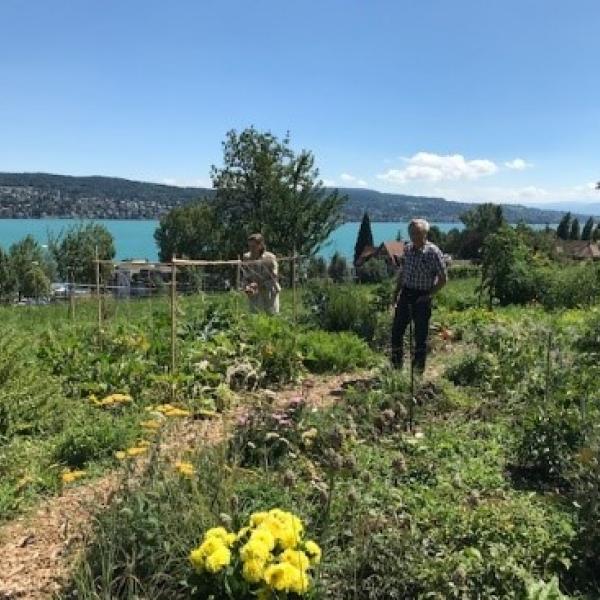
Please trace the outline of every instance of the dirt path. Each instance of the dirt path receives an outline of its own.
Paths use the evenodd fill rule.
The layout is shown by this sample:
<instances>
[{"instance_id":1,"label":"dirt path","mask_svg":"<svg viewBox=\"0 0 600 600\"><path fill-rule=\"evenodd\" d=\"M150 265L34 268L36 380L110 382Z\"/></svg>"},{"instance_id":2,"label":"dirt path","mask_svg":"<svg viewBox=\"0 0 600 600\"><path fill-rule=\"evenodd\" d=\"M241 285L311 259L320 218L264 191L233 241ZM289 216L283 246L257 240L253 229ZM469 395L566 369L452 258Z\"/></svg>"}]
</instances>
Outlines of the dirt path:
<instances>
[{"instance_id":1,"label":"dirt path","mask_svg":"<svg viewBox=\"0 0 600 600\"><path fill-rule=\"evenodd\" d=\"M109 505L123 479L123 470L118 470L88 483L65 489L62 495L46 500L36 509L0 527L0 600L49 600L56 594L67 579L74 563L85 546L86 537L90 534L94 516ZM161 458L175 457L184 449L199 443L213 444L223 439L229 423L245 410L242 406L216 419L199 421L185 419L173 424L165 431L159 447ZM274 400L276 404L285 405L291 398L303 395L312 406L325 406L334 402L341 396L343 383L362 377L359 373L339 376L313 377L296 386L276 393ZM138 467L141 471L145 465L142 459Z\"/></svg>"}]
</instances>

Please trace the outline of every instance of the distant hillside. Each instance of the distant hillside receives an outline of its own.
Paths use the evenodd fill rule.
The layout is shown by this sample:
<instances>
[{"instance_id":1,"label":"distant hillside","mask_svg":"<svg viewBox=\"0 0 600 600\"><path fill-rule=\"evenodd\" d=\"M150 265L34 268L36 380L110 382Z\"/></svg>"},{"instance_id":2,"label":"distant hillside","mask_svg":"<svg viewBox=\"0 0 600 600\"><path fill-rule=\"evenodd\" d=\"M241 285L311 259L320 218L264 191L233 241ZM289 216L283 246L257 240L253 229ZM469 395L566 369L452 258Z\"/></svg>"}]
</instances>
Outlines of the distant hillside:
<instances>
[{"instance_id":1,"label":"distant hillside","mask_svg":"<svg viewBox=\"0 0 600 600\"><path fill-rule=\"evenodd\" d=\"M157 219L173 208L192 201L212 196L214 190L203 188L186 188L100 176L77 177L39 173L0 173L0 218L42 218L47 217L129 219ZM347 195L349 199L344 208L344 220L349 221L359 221L364 211L368 211L372 221L404 221L415 216L420 216L437 222L455 222L467 210L472 208L473 204L448 201L442 198L413 196L383 193L371 190L350 188L340 188L340 192ZM563 212L516 205L504 205L505 216L510 222L545 223L558 223Z\"/></svg>"}]
</instances>

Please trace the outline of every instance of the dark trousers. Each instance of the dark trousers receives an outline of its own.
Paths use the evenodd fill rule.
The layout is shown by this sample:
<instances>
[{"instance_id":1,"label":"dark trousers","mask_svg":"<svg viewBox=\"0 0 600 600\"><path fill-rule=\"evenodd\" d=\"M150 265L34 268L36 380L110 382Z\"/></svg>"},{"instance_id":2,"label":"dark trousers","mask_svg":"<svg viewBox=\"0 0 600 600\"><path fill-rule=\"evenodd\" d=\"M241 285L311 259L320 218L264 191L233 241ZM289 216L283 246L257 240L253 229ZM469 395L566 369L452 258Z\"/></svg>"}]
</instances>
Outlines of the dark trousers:
<instances>
[{"instance_id":1,"label":"dark trousers","mask_svg":"<svg viewBox=\"0 0 600 600\"><path fill-rule=\"evenodd\" d=\"M403 341L406 330L411 320L414 322L414 328L415 350L413 366L418 370L423 370L425 366L429 322L431 315L431 298L417 303L418 298L424 296L427 292L407 288L403 288L396 307L392 329L392 362L394 366L401 368L403 363Z\"/></svg>"}]
</instances>

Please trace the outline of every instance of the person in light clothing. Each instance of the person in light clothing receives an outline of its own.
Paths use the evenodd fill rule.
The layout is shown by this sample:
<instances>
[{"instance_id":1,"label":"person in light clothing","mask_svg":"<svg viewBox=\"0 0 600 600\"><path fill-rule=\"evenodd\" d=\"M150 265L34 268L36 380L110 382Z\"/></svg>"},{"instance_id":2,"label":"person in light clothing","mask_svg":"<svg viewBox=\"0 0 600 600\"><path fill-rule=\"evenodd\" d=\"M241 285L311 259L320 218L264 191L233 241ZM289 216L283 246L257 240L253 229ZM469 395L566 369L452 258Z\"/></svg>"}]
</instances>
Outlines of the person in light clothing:
<instances>
[{"instance_id":1,"label":"person in light clothing","mask_svg":"<svg viewBox=\"0 0 600 600\"><path fill-rule=\"evenodd\" d=\"M249 300L251 312L265 312L269 314L279 314L279 294L281 289L278 279L278 265L276 257L273 253L267 252L264 239L260 233L249 235L248 242L249 251L243 255L243 261L249 264L242 265L243 281L244 290Z\"/></svg>"},{"instance_id":2,"label":"person in light clothing","mask_svg":"<svg viewBox=\"0 0 600 600\"><path fill-rule=\"evenodd\" d=\"M442 252L437 246L427 241L429 223L422 219L412 219L408 229L411 242L406 245L402 262L402 268L394 296L395 312L392 330L392 354L391 358L393 366L401 369L403 365L403 341L406 329L412 319L414 323L415 350L413 366L418 372L423 372L426 360L428 331L431 312L432 296L447 283L447 270Z\"/></svg>"}]
</instances>

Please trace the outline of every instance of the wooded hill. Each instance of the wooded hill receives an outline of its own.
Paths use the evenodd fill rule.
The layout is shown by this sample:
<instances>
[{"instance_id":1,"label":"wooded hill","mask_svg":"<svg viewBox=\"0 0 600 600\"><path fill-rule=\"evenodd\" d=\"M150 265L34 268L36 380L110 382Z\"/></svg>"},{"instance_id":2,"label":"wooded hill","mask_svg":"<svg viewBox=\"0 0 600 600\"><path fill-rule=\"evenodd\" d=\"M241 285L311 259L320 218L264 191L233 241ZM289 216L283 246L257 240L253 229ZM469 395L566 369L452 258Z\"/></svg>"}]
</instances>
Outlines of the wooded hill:
<instances>
[{"instance_id":1,"label":"wooded hill","mask_svg":"<svg viewBox=\"0 0 600 600\"><path fill-rule=\"evenodd\" d=\"M0 173L0 218L42 218L47 217L129 219L157 219L174 207L213 195L213 189L189 187L180 187L101 176L78 177L40 173ZM449 201L441 198L385 193L367 189L340 188L340 192L349 196L343 210L344 221L359 221L366 209L373 221L404 221L415 216L420 216L436 222L455 222L474 204ZM544 223L558 223L563 213L558 211L540 209L516 205L504 205L504 215L509 222ZM581 220L585 220L585 216L577 215Z\"/></svg>"}]
</instances>

